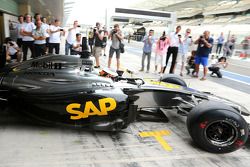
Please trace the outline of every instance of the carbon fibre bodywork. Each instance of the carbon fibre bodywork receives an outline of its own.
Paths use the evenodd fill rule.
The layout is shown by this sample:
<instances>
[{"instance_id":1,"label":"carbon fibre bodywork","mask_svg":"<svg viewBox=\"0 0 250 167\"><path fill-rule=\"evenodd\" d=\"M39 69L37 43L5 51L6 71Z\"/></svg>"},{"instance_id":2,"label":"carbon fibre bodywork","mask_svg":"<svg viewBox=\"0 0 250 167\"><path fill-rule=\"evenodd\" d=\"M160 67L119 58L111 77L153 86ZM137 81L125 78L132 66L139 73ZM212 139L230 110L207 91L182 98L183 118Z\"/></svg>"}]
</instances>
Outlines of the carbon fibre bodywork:
<instances>
[{"instance_id":1,"label":"carbon fibre bodywork","mask_svg":"<svg viewBox=\"0 0 250 167\"><path fill-rule=\"evenodd\" d=\"M158 109L175 110L180 112L186 114L195 106L202 101L220 101L237 109L238 112L247 117L249 116L248 111L243 107L228 100L222 99L212 95L194 90L190 88L154 80L145 80L133 78L127 78L117 77L112 79L99 76L99 72L93 69L91 60L87 59L82 59L78 56L53 55L51 56L41 57L18 64L5 67L0 73L0 100L16 111L20 113L40 121L51 124L63 124L90 128L95 130L110 131L118 131L126 127L140 115L140 111L147 109Z\"/></svg>"}]
</instances>

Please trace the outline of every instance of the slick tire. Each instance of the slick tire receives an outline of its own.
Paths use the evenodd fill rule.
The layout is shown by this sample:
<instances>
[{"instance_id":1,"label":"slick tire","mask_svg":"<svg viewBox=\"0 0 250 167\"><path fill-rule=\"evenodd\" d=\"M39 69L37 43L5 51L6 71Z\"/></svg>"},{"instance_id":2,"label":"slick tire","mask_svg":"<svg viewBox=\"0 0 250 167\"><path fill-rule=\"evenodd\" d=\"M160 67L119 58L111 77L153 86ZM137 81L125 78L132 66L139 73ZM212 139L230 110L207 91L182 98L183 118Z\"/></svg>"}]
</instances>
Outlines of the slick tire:
<instances>
[{"instance_id":1,"label":"slick tire","mask_svg":"<svg viewBox=\"0 0 250 167\"><path fill-rule=\"evenodd\" d=\"M187 87L187 85L185 81L179 76L175 74L167 74L165 75L161 78L162 83L163 82L172 83L172 84L181 85L179 86Z\"/></svg>"},{"instance_id":2,"label":"slick tire","mask_svg":"<svg viewBox=\"0 0 250 167\"><path fill-rule=\"evenodd\" d=\"M203 102L192 109L187 119L187 127L190 135L195 143L201 148L209 152L216 153L228 153L236 150L242 147L246 142L248 138L248 126L246 122L242 116L233 108L229 106L216 102Z\"/></svg>"}]
</instances>

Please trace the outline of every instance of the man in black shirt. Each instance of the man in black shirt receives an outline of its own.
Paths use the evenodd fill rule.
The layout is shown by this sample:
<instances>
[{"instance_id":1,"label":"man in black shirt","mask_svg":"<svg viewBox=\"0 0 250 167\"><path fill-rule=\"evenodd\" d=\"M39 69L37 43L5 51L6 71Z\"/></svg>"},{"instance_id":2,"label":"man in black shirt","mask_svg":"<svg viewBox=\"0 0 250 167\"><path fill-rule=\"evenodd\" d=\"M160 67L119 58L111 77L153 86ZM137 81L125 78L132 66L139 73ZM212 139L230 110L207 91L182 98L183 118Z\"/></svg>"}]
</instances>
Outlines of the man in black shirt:
<instances>
[{"instance_id":1,"label":"man in black shirt","mask_svg":"<svg viewBox=\"0 0 250 167\"><path fill-rule=\"evenodd\" d=\"M96 61L96 65L95 68L99 68L100 66L99 58L102 54L102 45L104 34L104 33L100 28L100 26L101 28L100 23L98 23L97 21L96 26L94 29L94 36L95 44L93 50L93 56L94 56Z\"/></svg>"}]
</instances>

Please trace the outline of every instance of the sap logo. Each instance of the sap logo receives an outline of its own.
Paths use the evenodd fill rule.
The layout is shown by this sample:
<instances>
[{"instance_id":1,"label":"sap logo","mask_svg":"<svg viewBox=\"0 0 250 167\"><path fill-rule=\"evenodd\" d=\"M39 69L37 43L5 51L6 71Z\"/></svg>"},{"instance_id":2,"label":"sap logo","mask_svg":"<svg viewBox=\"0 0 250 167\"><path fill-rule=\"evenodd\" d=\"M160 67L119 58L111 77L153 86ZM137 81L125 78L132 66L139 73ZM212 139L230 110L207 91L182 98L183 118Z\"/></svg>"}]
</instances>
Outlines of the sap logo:
<instances>
[{"instance_id":1,"label":"sap logo","mask_svg":"<svg viewBox=\"0 0 250 167\"><path fill-rule=\"evenodd\" d=\"M87 101L84 108L84 111L81 111L81 104L77 103L73 103L69 104L66 108L66 111L71 114L74 114L70 116L70 119L75 120L81 119L84 118L89 118L87 117L96 115L101 116L108 115L108 112L114 110L116 107L116 101L112 98L103 98L105 99L100 99L98 100L100 108L100 110L94 105L92 101Z\"/></svg>"}]
</instances>

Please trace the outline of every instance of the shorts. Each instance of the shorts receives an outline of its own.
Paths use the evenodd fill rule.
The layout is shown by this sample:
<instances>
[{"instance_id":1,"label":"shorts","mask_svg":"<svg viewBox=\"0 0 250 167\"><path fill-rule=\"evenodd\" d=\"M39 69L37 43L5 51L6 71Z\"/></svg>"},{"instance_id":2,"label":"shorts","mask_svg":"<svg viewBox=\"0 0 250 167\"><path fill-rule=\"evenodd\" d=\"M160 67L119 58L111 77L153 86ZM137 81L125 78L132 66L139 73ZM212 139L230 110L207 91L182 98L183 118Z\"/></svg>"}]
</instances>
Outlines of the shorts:
<instances>
[{"instance_id":1,"label":"shorts","mask_svg":"<svg viewBox=\"0 0 250 167\"><path fill-rule=\"evenodd\" d=\"M96 45L93 49L93 56L96 57L100 57L102 54L102 49L103 51L102 47L96 47Z\"/></svg>"},{"instance_id":2,"label":"shorts","mask_svg":"<svg viewBox=\"0 0 250 167\"><path fill-rule=\"evenodd\" d=\"M114 53L115 51L116 53L116 58L119 59L120 59L120 49L115 49L112 47L110 47L109 54L109 58L112 58Z\"/></svg>"},{"instance_id":3,"label":"shorts","mask_svg":"<svg viewBox=\"0 0 250 167\"><path fill-rule=\"evenodd\" d=\"M201 64L206 67L208 64L208 57L203 57L196 55L195 58L195 64Z\"/></svg>"},{"instance_id":4,"label":"shorts","mask_svg":"<svg viewBox=\"0 0 250 167\"><path fill-rule=\"evenodd\" d=\"M166 65L166 55L155 55L155 65L158 66L156 65L161 65L161 67L165 67Z\"/></svg>"},{"instance_id":5,"label":"shorts","mask_svg":"<svg viewBox=\"0 0 250 167\"><path fill-rule=\"evenodd\" d=\"M178 62L185 63L187 59L187 54L179 53L178 52L177 61Z\"/></svg>"}]
</instances>

